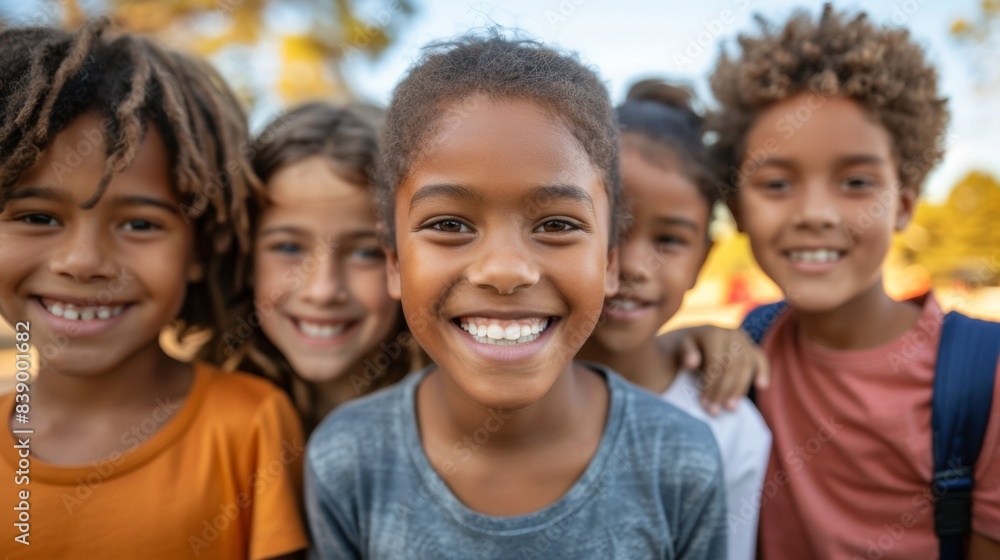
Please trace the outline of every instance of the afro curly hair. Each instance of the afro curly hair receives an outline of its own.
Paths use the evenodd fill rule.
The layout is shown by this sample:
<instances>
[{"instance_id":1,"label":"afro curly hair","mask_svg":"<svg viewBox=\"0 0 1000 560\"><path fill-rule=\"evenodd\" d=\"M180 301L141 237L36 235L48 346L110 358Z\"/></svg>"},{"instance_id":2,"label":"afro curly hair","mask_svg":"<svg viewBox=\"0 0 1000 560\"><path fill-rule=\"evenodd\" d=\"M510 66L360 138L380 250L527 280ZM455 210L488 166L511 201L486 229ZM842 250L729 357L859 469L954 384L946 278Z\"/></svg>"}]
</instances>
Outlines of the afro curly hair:
<instances>
[{"instance_id":1,"label":"afro curly hair","mask_svg":"<svg viewBox=\"0 0 1000 560\"><path fill-rule=\"evenodd\" d=\"M712 150L720 184L728 195L739 185L739 169L745 157L745 139L759 114L774 104L807 91L826 97L845 97L855 102L890 133L900 181L904 187L918 191L927 174L943 155L943 139L949 118L947 99L939 96L937 71L927 61L923 49L910 36L908 30L872 24L865 13L851 14L835 10L827 3L817 22L806 12L796 12L780 30L758 14L756 19L760 27L759 36L740 35L738 41L742 52L738 58L730 58L725 52L721 55L711 80L711 87L720 107L707 118L706 129L718 135Z\"/></svg>"}]
</instances>

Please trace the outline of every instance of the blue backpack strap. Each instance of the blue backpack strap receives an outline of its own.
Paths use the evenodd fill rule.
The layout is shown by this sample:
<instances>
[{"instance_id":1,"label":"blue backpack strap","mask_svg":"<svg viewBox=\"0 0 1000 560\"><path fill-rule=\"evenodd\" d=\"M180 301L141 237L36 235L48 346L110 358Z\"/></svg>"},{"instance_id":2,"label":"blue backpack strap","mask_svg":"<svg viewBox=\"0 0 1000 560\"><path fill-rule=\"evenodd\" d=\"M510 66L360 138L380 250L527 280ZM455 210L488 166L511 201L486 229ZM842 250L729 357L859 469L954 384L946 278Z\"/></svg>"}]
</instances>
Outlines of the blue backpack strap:
<instances>
[{"instance_id":1,"label":"blue backpack strap","mask_svg":"<svg viewBox=\"0 0 1000 560\"><path fill-rule=\"evenodd\" d=\"M935 373L932 407L932 436L934 463L933 492L938 498L935 504L935 529L940 541L940 560L962 560L965 539L971 534L971 514L974 467L979 455L990 415L997 363L1000 358L1000 324L974 319L956 312L949 312L944 319Z\"/></svg>"},{"instance_id":2,"label":"blue backpack strap","mask_svg":"<svg viewBox=\"0 0 1000 560\"><path fill-rule=\"evenodd\" d=\"M744 319L741 325L741 329L759 346L767 331L775 321L780 313L788 306L784 301L779 301L774 303L761 305L750 311ZM751 384L747 396L752 402L756 403L755 392L755 387Z\"/></svg>"},{"instance_id":3,"label":"blue backpack strap","mask_svg":"<svg viewBox=\"0 0 1000 560\"><path fill-rule=\"evenodd\" d=\"M741 324L741 328L755 343L760 344L767 331L774 322L780 313L788 305L783 301L761 305L749 312Z\"/></svg>"}]
</instances>

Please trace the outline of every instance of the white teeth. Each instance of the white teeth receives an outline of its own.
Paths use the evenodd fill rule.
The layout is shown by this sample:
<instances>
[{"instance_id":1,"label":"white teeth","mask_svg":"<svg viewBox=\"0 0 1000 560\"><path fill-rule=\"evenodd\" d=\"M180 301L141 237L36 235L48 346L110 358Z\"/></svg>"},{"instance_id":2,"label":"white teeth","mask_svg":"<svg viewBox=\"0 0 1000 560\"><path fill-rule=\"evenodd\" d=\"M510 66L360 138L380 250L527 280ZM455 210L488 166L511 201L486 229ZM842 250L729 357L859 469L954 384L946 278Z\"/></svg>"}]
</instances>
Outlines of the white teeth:
<instances>
[{"instance_id":1,"label":"white teeth","mask_svg":"<svg viewBox=\"0 0 1000 560\"><path fill-rule=\"evenodd\" d=\"M497 324L489 324L486 334L488 338L495 339L501 339L505 338L505 329Z\"/></svg>"},{"instance_id":2,"label":"white teeth","mask_svg":"<svg viewBox=\"0 0 1000 560\"><path fill-rule=\"evenodd\" d=\"M311 338L329 338L341 334L345 329L347 324L343 323L336 325L321 325L299 321L300 330L307 336Z\"/></svg>"},{"instance_id":3,"label":"white teeth","mask_svg":"<svg viewBox=\"0 0 1000 560\"><path fill-rule=\"evenodd\" d=\"M802 251L791 251L789 255L792 261L807 263L823 263L834 262L840 259L843 255L842 251L823 249L818 250Z\"/></svg>"},{"instance_id":4,"label":"white teeth","mask_svg":"<svg viewBox=\"0 0 1000 560\"><path fill-rule=\"evenodd\" d=\"M619 309L624 311L628 311L636 309L640 305L636 302L631 300L621 299L612 299L608 302L611 306Z\"/></svg>"},{"instance_id":5,"label":"white teeth","mask_svg":"<svg viewBox=\"0 0 1000 560\"><path fill-rule=\"evenodd\" d=\"M55 316L70 320L90 321L95 320L106 320L118 315L124 310L125 306L121 305L112 308L105 306L89 306L77 308L74 304L64 303L46 303L43 299L43 304L50 313Z\"/></svg>"},{"instance_id":6,"label":"white teeth","mask_svg":"<svg viewBox=\"0 0 1000 560\"><path fill-rule=\"evenodd\" d=\"M530 319L511 322L480 318L463 318L460 322L461 328L470 333L477 342L489 344L502 345L520 344L536 340L541 332L545 330L549 323L549 319Z\"/></svg>"}]
</instances>

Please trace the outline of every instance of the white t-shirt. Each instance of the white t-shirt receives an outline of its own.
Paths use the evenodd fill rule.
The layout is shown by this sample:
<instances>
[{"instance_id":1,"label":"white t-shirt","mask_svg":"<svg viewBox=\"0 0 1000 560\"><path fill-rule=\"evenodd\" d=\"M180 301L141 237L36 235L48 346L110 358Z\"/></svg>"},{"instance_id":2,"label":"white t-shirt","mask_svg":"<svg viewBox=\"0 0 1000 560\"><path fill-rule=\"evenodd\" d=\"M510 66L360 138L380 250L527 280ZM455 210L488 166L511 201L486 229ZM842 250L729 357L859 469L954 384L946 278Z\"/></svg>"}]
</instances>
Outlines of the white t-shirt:
<instances>
[{"instance_id":1,"label":"white t-shirt","mask_svg":"<svg viewBox=\"0 0 1000 560\"><path fill-rule=\"evenodd\" d=\"M753 560L756 554L756 542L761 491L768 464L771 444L771 433L756 407L745 396L740 402L735 412L725 411L717 417L710 416L701 406L700 399L702 391L698 381L690 372L680 372L671 385L661 396L663 400L678 407L692 416L708 424L714 435L721 454L724 480L727 494L728 560Z\"/></svg>"}]
</instances>

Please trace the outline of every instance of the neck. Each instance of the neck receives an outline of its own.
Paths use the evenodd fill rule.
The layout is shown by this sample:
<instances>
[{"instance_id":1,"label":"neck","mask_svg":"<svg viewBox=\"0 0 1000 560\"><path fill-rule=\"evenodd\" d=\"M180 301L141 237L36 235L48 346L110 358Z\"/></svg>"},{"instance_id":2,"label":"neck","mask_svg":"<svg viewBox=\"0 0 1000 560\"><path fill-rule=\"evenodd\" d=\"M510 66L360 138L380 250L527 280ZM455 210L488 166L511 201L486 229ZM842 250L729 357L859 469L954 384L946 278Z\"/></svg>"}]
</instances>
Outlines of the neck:
<instances>
[{"instance_id":1,"label":"neck","mask_svg":"<svg viewBox=\"0 0 1000 560\"><path fill-rule=\"evenodd\" d=\"M365 394L369 381L364 376L363 361L338 376L330 380L314 383L310 383L312 391L315 391L316 419L320 420L339 406L353 399Z\"/></svg>"},{"instance_id":2,"label":"neck","mask_svg":"<svg viewBox=\"0 0 1000 560\"><path fill-rule=\"evenodd\" d=\"M872 348L891 342L912 328L920 314L920 308L906 302L898 302L887 296L880 277L872 287L845 303L831 310L813 313L795 310L804 333L811 341L831 349L850 350Z\"/></svg>"},{"instance_id":3,"label":"neck","mask_svg":"<svg viewBox=\"0 0 1000 560\"><path fill-rule=\"evenodd\" d=\"M538 401L524 408L516 410L490 409L475 402L445 374L439 371L430 372L418 388L417 404L434 413L418 415L434 425L434 430L445 435L448 441L462 442L485 428L489 433L489 449L501 452L507 450L542 445L574 434L596 411L607 408L608 394L605 383L596 372L571 361L547 393ZM430 426L424 426L420 431L426 431Z\"/></svg>"},{"instance_id":4,"label":"neck","mask_svg":"<svg viewBox=\"0 0 1000 560\"><path fill-rule=\"evenodd\" d=\"M578 359L604 364L631 382L656 394L663 393L672 383L678 371L664 357L658 347L654 336L645 341L638 347L622 351L610 349L601 344L595 337L590 338L578 355Z\"/></svg>"},{"instance_id":5,"label":"neck","mask_svg":"<svg viewBox=\"0 0 1000 560\"><path fill-rule=\"evenodd\" d=\"M156 340L109 370L82 375L67 375L50 367L42 370L32 385L33 401L38 403L38 410L57 410L72 414L111 410L137 406L147 406L159 398L183 397L190 387L192 376L191 367L172 359L163 352Z\"/></svg>"}]
</instances>

